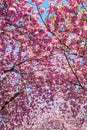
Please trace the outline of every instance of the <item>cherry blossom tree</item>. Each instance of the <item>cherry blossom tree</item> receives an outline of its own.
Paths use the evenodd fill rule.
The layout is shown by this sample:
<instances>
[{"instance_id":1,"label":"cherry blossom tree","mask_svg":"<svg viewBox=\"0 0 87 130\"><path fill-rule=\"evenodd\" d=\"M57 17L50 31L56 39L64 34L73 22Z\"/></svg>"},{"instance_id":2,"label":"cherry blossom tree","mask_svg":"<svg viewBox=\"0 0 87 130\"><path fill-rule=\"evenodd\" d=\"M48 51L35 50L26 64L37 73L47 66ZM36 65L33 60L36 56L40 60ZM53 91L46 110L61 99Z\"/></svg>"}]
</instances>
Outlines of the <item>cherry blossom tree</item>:
<instances>
[{"instance_id":1,"label":"cherry blossom tree","mask_svg":"<svg viewBox=\"0 0 87 130\"><path fill-rule=\"evenodd\" d=\"M45 1L43 0L34 0L30 1L26 0L0 0L0 130L59 130L87 130L87 0L65 0L67 1L59 0L51 0L47 1L47 9L43 5ZM44 13L46 13L45 19L44 17Z\"/></svg>"}]
</instances>

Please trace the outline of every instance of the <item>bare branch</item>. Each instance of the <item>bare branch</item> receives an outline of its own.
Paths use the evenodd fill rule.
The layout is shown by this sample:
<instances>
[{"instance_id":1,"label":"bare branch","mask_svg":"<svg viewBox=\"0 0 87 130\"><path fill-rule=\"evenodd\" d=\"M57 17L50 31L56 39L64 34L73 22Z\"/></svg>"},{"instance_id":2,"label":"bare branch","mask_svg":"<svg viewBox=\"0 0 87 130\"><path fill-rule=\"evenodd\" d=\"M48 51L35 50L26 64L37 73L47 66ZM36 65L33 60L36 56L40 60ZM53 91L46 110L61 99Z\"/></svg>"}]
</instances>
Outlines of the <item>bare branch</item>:
<instances>
[{"instance_id":1,"label":"bare branch","mask_svg":"<svg viewBox=\"0 0 87 130\"><path fill-rule=\"evenodd\" d=\"M16 98L17 98L20 93L21 92L16 92L9 100L5 101L4 105L0 107L0 110L2 110L12 101Z\"/></svg>"}]
</instances>

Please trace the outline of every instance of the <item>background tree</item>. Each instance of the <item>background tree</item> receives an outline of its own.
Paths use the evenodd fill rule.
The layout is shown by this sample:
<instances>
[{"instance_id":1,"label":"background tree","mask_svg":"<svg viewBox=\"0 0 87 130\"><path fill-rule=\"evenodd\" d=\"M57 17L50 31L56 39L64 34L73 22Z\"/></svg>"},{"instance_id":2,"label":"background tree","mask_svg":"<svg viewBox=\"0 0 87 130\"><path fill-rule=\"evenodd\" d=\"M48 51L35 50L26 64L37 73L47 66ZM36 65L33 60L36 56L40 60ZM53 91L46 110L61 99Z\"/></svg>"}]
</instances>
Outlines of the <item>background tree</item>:
<instances>
[{"instance_id":1,"label":"background tree","mask_svg":"<svg viewBox=\"0 0 87 130\"><path fill-rule=\"evenodd\" d=\"M87 127L86 125L87 121L87 0L69 0L65 1L59 0L51 0L45 4L47 4L47 9L43 7L44 0L34 0L30 1L26 0L21 1L19 0L0 0L0 130L15 130L19 129L24 130L54 129L75 130L85 130ZM44 19L43 14L46 13L46 17Z\"/></svg>"}]
</instances>

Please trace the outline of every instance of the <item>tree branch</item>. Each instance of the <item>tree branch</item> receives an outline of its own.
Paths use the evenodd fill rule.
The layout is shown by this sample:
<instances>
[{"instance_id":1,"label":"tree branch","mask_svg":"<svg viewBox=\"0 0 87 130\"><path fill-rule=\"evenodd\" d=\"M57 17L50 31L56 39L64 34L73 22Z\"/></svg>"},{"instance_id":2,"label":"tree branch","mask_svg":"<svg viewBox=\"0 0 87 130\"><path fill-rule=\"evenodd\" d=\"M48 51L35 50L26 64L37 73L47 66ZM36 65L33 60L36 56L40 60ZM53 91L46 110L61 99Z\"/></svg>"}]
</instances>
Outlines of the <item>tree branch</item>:
<instances>
[{"instance_id":1,"label":"tree branch","mask_svg":"<svg viewBox=\"0 0 87 130\"><path fill-rule=\"evenodd\" d=\"M75 76L78 82L80 87L83 89L84 89L84 88L81 84L77 75L76 72L73 71L73 68L72 68L70 63L67 57L66 53L64 53L65 57L69 67L70 67L70 68L72 72Z\"/></svg>"},{"instance_id":2,"label":"tree branch","mask_svg":"<svg viewBox=\"0 0 87 130\"><path fill-rule=\"evenodd\" d=\"M9 100L5 101L4 105L0 107L0 110L2 110L12 101L17 97L19 97L17 96L21 93L20 92L16 92Z\"/></svg>"}]
</instances>

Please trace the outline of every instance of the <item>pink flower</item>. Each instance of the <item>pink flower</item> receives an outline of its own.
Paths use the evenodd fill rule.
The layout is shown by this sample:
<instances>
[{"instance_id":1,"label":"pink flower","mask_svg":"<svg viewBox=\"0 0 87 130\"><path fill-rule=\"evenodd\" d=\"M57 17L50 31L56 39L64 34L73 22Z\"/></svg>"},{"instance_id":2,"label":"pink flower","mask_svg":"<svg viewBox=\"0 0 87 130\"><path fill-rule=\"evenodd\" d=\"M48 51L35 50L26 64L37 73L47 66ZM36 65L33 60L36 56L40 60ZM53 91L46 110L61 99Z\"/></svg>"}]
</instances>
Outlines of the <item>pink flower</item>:
<instances>
[{"instance_id":1,"label":"pink flower","mask_svg":"<svg viewBox=\"0 0 87 130\"><path fill-rule=\"evenodd\" d=\"M31 1L36 3L36 5L38 5L38 6L44 2L44 0L33 0Z\"/></svg>"}]
</instances>

